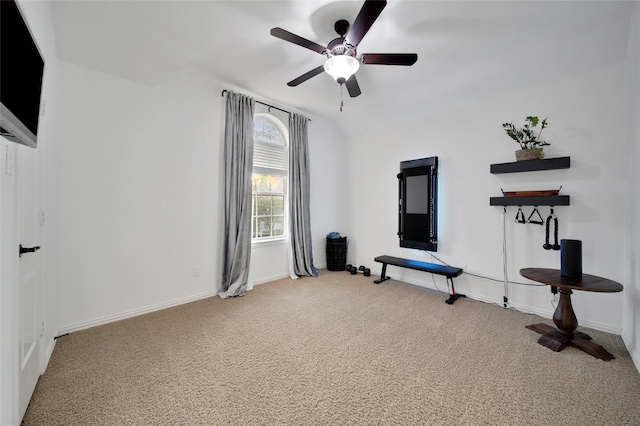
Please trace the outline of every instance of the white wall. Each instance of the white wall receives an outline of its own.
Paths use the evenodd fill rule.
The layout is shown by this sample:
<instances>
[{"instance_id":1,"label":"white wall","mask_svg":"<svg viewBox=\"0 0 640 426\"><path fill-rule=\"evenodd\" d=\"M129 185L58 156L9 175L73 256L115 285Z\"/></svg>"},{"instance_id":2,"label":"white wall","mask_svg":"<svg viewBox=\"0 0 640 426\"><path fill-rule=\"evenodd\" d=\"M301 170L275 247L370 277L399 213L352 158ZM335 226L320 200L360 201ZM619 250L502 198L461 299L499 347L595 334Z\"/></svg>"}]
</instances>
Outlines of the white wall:
<instances>
[{"instance_id":1,"label":"white wall","mask_svg":"<svg viewBox=\"0 0 640 426\"><path fill-rule=\"evenodd\" d=\"M216 221L219 200L221 196L218 174L220 109L219 91L214 86L207 86L197 73L179 75L169 83L153 88L145 87L61 61L61 93L63 109L60 115L60 208L61 332L98 321L105 317L114 319L131 311L144 310L171 301L215 293L214 273L218 250ZM201 265L201 277L193 278L192 267Z\"/></svg>"},{"instance_id":2,"label":"white wall","mask_svg":"<svg viewBox=\"0 0 640 426\"><path fill-rule=\"evenodd\" d=\"M330 232L341 232L341 217L339 213L340 206L338 200L348 194L348 189L344 183L346 179L347 171L341 167L341 147L343 143L337 133L332 127L329 122L321 118L313 118L309 126L310 189L311 195L310 204L311 226L312 230L314 265L318 268L326 268L326 235Z\"/></svg>"},{"instance_id":3,"label":"white wall","mask_svg":"<svg viewBox=\"0 0 640 426\"><path fill-rule=\"evenodd\" d=\"M634 2L631 18L631 27L627 52L626 73L626 115L628 130L628 142L629 174L626 201L627 220L625 269L622 337L638 369L640 370L640 226L640 174L637 166L640 162L640 4Z\"/></svg>"},{"instance_id":4,"label":"white wall","mask_svg":"<svg viewBox=\"0 0 640 426\"><path fill-rule=\"evenodd\" d=\"M351 224L355 238L351 246L357 264L364 264L379 272L382 266L373 262L374 257L385 254L430 261L429 253L399 248L397 237L397 175L400 161L432 156L439 156L439 247L436 256L455 267L466 263L468 272L502 280L502 207L489 207L489 197L501 195L500 189L517 190L556 189L562 185L562 194L571 195L571 206L556 208L560 226L559 237L583 240L583 272L622 282L624 278L625 190L627 159L626 122L624 104L624 67L616 66L512 93L452 111L432 116L421 116L418 112L401 123L377 123L351 149L360 153L359 161L351 163ZM505 121L522 124L527 114L549 118L549 126L543 134L553 145L545 149L549 158L571 155L571 169L496 175L489 174L489 164L514 161L514 152L519 146L506 136L501 126ZM515 224L513 220L517 209L510 207L507 214L508 274L512 281L527 282L517 272L524 267L560 268L560 252L543 250L544 226ZM580 324L619 333L622 325L622 293L613 294L574 292L572 299ZM550 317L553 311L549 288L510 285L509 301L511 306ZM456 291L478 299L502 304L503 284L463 275L456 279ZM425 273L390 267L388 273L394 278L434 288L432 277ZM447 291L445 277L437 276L434 283L440 290ZM541 206L541 214L546 218L550 208ZM525 215L531 213L533 207L524 207Z\"/></svg>"},{"instance_id":5,"label":"white wall","mask_svg":"<svg viewBox=\"0 0 640 426\"><path fill-rule=\"evenodd\" d=\"M63 135L60 149L61 287L60 295L61 333L215 294L220 280L220 239L222 235L223 153L224 106L223 89L243 90L227 86L196 69L189 70L158 86L147 87L61 61L61 91L63 108L59 131ZM314 251L318 251L325 234L334 228L335 214L333 205L324 201L328 192L335 191L336 180L330 160L335 148L335 141L320 120L313 120L310 126L310 149L312 153L312 211ZM257 250L253 255L252 277L256 283L287 275L286 246L280 245ZM201 265L201 277L192 277L192 267ZM325 256L319 251L316 257L321 265Z\"/></svg>"},{"instance_id":6,"label":"white wall","mask_svg":"<svg viewBox=\"0 0 640 426\"><path fill-rule=\"evenodd\" d=\"M58 174L57 166L58 136L57 127L59 106L58 89L58 66L50 6L49 2L39 2L19 1L20 7L45 61L45 70L42 91L42 102L46 102L46 116L40 116L38 136L38 167L42 182L42 205L46 218L43 228L40 254L43 261L41 309L40 313L45 326L39 347L41 351L38 355L42 373L45 369L54 346L54 339L58 330L58 296L59 286L57 241L58 229ZM10 193L3 191L2 196L2 272L2 307L0 311L2 326L0 360L0 424L5 425L19 424L17 395L18 345L14 312L19 306L6 304L20 299L8 290L17 272L16 233L15 223L9 225L5 220L5 214L15 207L16 199L12 200ZM2 170L3 188L9 179Z\"/></svg>"}]
</instances>

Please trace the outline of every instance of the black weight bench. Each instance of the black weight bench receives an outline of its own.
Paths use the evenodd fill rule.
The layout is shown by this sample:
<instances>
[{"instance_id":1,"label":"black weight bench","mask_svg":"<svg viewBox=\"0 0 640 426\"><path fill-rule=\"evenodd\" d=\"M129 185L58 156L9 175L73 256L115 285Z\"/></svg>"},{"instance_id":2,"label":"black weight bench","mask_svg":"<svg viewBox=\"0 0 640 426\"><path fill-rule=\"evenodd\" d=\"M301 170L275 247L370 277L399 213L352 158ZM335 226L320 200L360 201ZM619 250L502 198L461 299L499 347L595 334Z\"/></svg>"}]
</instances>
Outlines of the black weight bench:
<instances>
[{"instance_id":1,"label":"black weight bench","mask_svg":"<svg viewBox=\"0 0 640 426\"><path fill-rule=\"evenodd\" d=\"M406 259L384 255L374 258L375 261L383 264L380 279L373 281L376 285L391 278L386 275L386 271L387 265L391 265L446 276L448 286L450 287L450 297L445 302L448 304L453 304L458 298L467 296L457 293L456 294L453 282L453 278L463 274L463 269L459 268Z\"/></svg>"}]
</instances>

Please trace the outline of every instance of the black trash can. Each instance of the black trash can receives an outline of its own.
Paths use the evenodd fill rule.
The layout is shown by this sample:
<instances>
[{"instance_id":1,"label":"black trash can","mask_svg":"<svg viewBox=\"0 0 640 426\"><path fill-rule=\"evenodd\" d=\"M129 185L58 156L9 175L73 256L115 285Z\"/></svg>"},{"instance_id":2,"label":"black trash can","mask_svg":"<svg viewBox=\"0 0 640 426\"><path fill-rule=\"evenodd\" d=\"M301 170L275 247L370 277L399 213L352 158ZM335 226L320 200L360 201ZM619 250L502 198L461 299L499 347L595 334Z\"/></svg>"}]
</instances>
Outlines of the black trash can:
<instances>
[{"instance_id":1,"label":"black trash can","mask_svg":"<svg viewBox=\"0 0 640 426\"><path fill-rule=\"evenodd\" d=\"M343 237L339 238L326 238L326 249L327 269L330 271L344 271L346 268L347 242L347 237Z\"/></svg>"}]
</instances>

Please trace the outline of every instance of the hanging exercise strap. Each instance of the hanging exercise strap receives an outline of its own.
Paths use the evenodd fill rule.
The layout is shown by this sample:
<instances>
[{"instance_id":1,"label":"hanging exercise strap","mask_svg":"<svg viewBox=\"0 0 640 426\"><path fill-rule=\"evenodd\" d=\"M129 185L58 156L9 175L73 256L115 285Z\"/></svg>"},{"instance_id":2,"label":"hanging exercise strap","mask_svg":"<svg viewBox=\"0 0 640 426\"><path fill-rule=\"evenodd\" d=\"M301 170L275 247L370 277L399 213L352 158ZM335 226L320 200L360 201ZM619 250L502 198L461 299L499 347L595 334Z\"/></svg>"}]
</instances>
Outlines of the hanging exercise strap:
<instances>
[{"instance_id":1,"label":"hanging exercise strap","mask_svg":"<svg viewBox=\"0 0 640 426\"><path fill-rule=\"evenodd\" d=\"M546 250L554 249L552 250L560 250L560 246L558 243L558 219L554 212L553 205L550 208L550 214L547 218L546 223L546 232L545 243L542 247ZM550 225L553 218L554 224L554 243L552 246L549 242L550 230Z\"/></svg>"},{"instance_id":2,"label":"hanging exercise strap","mask_svg":"<svg viewBox=\"0 0 640 426\"><path fill-rule=\"evenodd\" d=\"M522 224L526 223L523 211L522 212L521 206L518 206L518 211L515 218L515 222L518 223L522 223Z\"/></svg>"}]
</instances>

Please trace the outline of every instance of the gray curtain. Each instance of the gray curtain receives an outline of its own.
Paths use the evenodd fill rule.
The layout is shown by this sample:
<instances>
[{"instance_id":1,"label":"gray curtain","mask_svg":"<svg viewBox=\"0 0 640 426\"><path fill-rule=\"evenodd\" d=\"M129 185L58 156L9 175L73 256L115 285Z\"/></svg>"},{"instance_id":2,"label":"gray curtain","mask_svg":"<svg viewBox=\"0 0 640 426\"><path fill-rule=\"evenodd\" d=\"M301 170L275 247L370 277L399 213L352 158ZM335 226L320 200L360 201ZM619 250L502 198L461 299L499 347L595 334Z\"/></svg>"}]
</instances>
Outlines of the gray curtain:
<instances>
[{"instance_id":1,"label":"gray curtain","mask_svg":"<svg viewBox=\"0 0 640 426\"><path fill-rule=\"evenodd\" d=\"M308 118L294 113L290 113L289 123L290 139L290 156L289 163L290 185L290 201L289 205L290 211L291 257L291 277L310 276L318 276L318 271L313 264L311 231L310 222L310 194L309 171L308 140Z\"/></svg>"},{"instance_id":2,"label":"gray curtain","mask_svg":"<svg viewBox=\"0 0 640 426\"><path fill-rule=\"evenodd\" d=\"M251 253L252 178L253 154L253 138L255 101L247 96L227 91L224 151L224 182L225 186L224 199L224 221L223 272L221 288L218 294L222 298L242 296L246 293L249 280L249 269Z\"/></svg>"}]
</instances>

